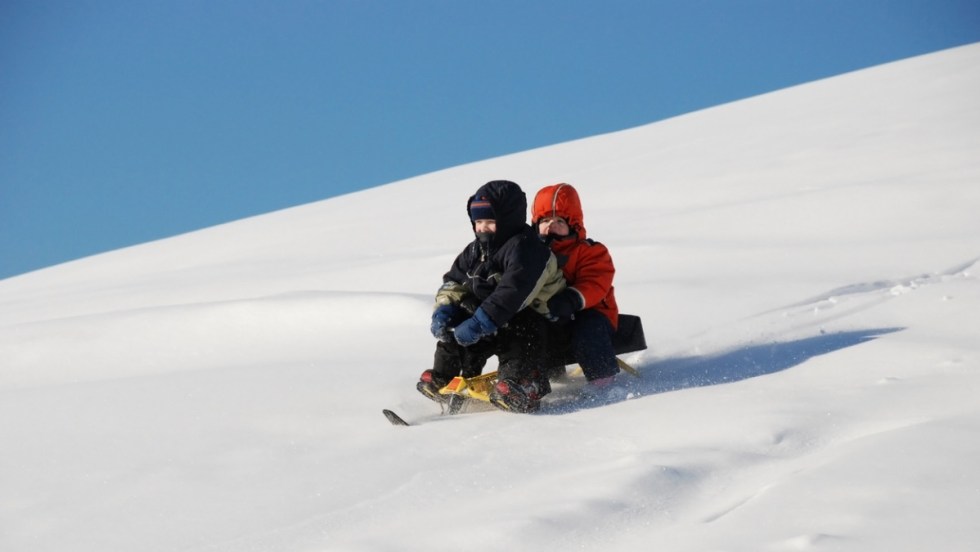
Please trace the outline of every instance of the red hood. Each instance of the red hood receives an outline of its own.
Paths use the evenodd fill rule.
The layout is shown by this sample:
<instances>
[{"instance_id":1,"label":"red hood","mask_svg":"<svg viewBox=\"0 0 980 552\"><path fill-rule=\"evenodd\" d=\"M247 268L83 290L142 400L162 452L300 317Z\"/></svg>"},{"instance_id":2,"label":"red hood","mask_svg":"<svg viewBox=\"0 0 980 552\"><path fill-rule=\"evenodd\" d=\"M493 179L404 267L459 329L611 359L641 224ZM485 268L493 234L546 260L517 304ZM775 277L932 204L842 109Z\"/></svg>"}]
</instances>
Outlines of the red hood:
<instances>
[{"instance_id":1,"label":"red hood","mask_svg":"<svg viewBox=\"0 0 980 552\"><path fill-rule=\"evenodd\" d=\"M561 217L567 221L572 231L576 233L579 239L583 239L587 237L582 208L578 194L574 187L566 183L560 183L544 187L538 191L533 202L532 213L532 221L536 226L538 221L543 218L557 216Z\"/></svg>"}]
</instances>

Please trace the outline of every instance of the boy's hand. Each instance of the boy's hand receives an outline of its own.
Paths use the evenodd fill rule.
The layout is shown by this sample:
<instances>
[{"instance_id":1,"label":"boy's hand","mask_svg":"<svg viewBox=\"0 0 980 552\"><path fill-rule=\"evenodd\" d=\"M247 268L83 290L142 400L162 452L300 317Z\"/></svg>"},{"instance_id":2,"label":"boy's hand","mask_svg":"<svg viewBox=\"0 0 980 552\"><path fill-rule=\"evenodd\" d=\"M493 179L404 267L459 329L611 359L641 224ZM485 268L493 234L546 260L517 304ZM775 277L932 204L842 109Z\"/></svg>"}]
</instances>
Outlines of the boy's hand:
<instances>
[{"instance_id":1,"label":"boy's hand","mask_svg":"<svg viewBox=\"0 0 980 552\"><path fill-rule=\"evenodd\" d=\"M472 345L478 342L484 337L491 335L497 331L496 326L482 308L478 308L472 317L464 321L455 327L454 334L457 343L464 347Z\"/></svg>"},{"instance_id":2,"label":"boy's hand","mask_svg":"<svg viewBox=\"0 0 980 552\"><path fill-rule=\"evenodd\" d=\"M449 335L448 325L457 313L459 309L453 305L439 305L433 312L431 322L430 330L433 336L441 341L448 342L453 338Z\"/></svg>"}]
</instances>

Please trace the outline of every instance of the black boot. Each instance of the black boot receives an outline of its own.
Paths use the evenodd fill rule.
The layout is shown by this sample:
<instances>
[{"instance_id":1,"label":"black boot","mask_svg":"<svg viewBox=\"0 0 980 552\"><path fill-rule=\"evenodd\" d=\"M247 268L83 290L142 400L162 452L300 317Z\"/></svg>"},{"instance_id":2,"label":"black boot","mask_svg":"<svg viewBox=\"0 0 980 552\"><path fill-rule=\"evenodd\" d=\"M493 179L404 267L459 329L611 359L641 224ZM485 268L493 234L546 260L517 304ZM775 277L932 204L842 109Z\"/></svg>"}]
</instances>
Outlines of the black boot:
<instances>
[{"instance_id":1,"label":"black boot","mask_svg":"<svg viewBox=\"0 0 980 552\"><path fill-rule=\"evenodd\" d=\"M449 383L451 379L434 372L433 370L425 370L421 375L417 387L418 391L428 398L439 403L444 403L448 401L448 396L440 394L439 390Z\"/></svg>"},{"instance_id":2,"label":"black boot","mask_svg":"<svg viewBox=\"0 0 980 552\"><path fill-rule=\"evenodd\" d=\"M521 383L514 379L502 379L495 384L489 395L490 402L500 409L514 412L527 413L535 412L540 408L541 398L544 394L540 384L532 381Z\"/></svg>"}]
</instances>

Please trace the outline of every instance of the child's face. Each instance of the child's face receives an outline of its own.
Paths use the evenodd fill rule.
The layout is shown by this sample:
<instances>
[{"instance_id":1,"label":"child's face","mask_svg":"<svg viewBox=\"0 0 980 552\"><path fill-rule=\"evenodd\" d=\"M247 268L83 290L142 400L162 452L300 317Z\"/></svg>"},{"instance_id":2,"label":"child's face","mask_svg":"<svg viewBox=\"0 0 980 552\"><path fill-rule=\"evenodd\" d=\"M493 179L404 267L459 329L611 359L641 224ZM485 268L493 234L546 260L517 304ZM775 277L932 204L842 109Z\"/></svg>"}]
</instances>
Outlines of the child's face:
<instances>
[{"instance_id":1,"label":"child's face","mask_svg":"<svg viewBox=\"0 0 980 552\"><path fill-rule=\"evenodd\" d=\"M570 229L566 221L560 217L547 217L539 220L538 225L539 234L543 236L549 235L560 236L568 236L570 232Z\"/></svg>"},{"instance_id":2,"label":"child's face","mask_svg":"<svg viewBox=\"0 0 980 552\"><path fill-rule=\"evenodd\" d=\"M474 222L475 230L478 233L495 233L496 229L496 224L495 220L491 219L479 219Z\"/></svg>"}]
</instances>

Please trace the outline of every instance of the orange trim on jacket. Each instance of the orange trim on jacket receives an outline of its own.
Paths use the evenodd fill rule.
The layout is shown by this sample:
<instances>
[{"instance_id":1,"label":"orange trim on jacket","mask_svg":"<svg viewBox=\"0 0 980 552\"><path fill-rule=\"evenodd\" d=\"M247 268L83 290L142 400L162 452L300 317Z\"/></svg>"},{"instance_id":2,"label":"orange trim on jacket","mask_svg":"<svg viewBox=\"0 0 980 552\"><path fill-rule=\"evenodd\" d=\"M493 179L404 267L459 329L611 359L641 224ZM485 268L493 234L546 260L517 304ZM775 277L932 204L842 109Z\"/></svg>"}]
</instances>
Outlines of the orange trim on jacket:
<instances>
[{"instance_id":1,"label":"orange trim on jacket","mask_svg":"<svg viewBox=\"0 0 980 552\"><path fill-rule=\"evenodd\" d=\"M536 228L539 219L556 216L561 217L568 223L573 235L568 238L551 240L550 247L557 257L568 285L580 295L585 309L592 308L604 314L610 321L614 329L618 326L618 307L615 297L613 283L615 268L609 251L603 244L587 239L581 202L575 188L565 183L543 187L536 195L532 207L532 220Z\"/></svg>"}]
</instances>

